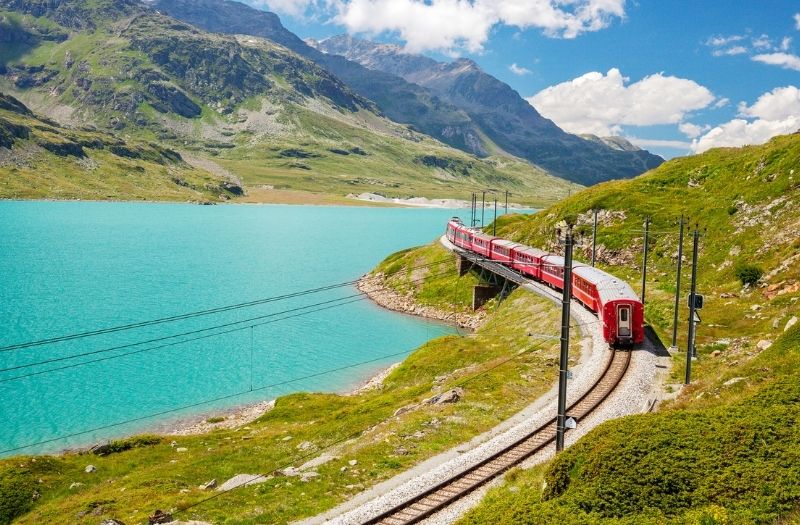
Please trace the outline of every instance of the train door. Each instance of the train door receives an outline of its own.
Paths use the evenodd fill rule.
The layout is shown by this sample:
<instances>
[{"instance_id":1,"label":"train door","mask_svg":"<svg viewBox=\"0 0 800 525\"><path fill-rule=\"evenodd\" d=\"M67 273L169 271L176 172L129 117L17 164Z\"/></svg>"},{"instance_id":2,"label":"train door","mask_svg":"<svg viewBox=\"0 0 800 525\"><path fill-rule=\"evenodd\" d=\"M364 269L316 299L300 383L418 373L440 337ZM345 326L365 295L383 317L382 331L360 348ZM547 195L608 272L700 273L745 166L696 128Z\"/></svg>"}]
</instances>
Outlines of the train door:
<instances>
[{"instance_id":1,"label":"train door","mask_svg":"<svg viewBox=\"0 0 800 525\"><path fill-rule=\"evenodd\" d=\"M619 338L631 338L632 334L631 327L632 326L631 319L631 309L630 305L621 305L617 307L617 333Z\"/></svg>"}]
</instances>

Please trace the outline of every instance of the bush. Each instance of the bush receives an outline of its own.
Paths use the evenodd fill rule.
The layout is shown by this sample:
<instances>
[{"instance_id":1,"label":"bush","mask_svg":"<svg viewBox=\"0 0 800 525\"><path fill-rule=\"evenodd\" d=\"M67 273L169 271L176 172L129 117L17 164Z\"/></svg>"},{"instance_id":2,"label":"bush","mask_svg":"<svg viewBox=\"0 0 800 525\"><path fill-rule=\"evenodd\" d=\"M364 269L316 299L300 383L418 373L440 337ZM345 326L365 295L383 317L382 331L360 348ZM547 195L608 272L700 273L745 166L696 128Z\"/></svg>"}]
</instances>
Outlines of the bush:
<instances>
[{"instance_id":1,"label":"bush","mask_svg":"<svg viewBox=\"0 0 800 525\"><path fill-rule=\"evenodd\" d=\"M735 273L737 278L741 281L743 285L752 285L758 282L764 272L762 268L758 266L746 263L742 263L736 266Z\"/></svg>"}]
</instances>

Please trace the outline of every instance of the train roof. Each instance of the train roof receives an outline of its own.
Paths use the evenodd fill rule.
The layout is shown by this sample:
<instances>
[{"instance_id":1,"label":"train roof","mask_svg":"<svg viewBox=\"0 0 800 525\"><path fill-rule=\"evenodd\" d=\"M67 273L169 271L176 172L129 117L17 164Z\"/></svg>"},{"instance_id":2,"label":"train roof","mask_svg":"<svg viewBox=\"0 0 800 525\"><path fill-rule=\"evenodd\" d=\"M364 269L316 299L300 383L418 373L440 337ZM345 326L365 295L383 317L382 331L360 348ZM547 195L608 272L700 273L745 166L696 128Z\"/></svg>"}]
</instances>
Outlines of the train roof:
<instances>
[{"instance_id":1,"label":"train roof","mask_svg":"<svg viewBox=\"0 0 800 525\"><path fill-rule=\"evenodd\" d=\"M487 234L478 230L470 230L473 235L473 237L477 237L481 238L485 240L494 240L499 238Z\"/></svg>"},{"instance_id":2,"label":"train roof","mask_svg":"<svg viewBox=\"0 0 800 525\"><path fill-rule=\"evenodd\" d=\"M520 247L516 248L515 251L520 253L524 253L539 258L546 257L549 253L543 250L536 248L523 245L520 245Z\"/></svg>"},{"instance_id":3,"label":"train roof","mask_svg":"<svg viewBox=\"0 0 800 525\"><path fill-rule=\"evenodd\" d=\"M627 282L621 280L612 275L593 267L582 264L573 265L573 273L595 285L601 300L604 304L610 301L624 299L639 301L639 298Z\"/></svg>"},{"instance_id":4,"label":"train roof","mask_svg":"<svg viewBox=\"0 0 800 525\"><path fill-rule=\"evenodd\" d=\"M508 248L514 248L522 245L513 241L502 239L494 239L493 243L500 246Z\"/></svg>"},{"instance_id":5,"label":"train roof","mask_svg":"<svg viewBox=\"0 0 800 525\"><path fill-rule=\"evenodd\" d=\"M553 265L558 266L564 267L565 263L564 257L557 255L547 254L542 257L543 260L549 264Z\"/></svg>"}]
</instances>

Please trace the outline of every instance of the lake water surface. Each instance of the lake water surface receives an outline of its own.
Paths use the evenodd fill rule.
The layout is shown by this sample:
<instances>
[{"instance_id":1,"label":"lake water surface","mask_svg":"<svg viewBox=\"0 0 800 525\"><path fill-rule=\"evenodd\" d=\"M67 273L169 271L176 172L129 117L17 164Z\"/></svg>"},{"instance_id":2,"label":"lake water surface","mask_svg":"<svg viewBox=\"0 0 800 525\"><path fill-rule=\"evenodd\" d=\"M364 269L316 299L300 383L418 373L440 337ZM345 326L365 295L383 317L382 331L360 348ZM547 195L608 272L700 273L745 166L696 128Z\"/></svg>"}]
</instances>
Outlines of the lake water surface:
<instances>
[{"instance_id":1,"label":"lake water surface","mask_svg":"<svg viewBox=\"0 0 800 525\"><path fill-rule=\"evenodd\" d=\"M0 347L171 316L287 294L356 279L393 251L432 241L443 232L447 218L465 210L291 206L204 206L176 204L0 201ZM151 428L157 423L265 399L295 391L339 391L348 389L379 369L397 361L425 341L455 331L451 327L382 310L364 299L343 305L331 301L358 293L349 285L317 293L189 319L21 349L0 349L0 455L54 451ZM291 310L325 302L321 311ZM330 370L370 360L374 361L334 372Z\"/></svg>"}]
</instances>

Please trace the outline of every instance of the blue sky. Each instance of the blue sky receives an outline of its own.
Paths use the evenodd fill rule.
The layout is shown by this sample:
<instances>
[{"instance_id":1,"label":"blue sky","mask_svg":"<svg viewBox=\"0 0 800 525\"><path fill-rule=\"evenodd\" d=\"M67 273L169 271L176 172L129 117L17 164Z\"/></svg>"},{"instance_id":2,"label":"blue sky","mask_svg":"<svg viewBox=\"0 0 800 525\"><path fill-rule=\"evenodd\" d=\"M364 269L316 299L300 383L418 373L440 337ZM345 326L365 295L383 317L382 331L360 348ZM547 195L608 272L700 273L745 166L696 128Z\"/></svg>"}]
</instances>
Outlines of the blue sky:
<instances>
[{"instance_id":1,"label":"blue sky","mask_svg":"<svg viewBox=\"0 0 800 525\"><path fill-rule=\"evenodd\" d=\"M251 0L250 4L279 13L285 26L300 36L319 39L343 33L404 46L408 51L425 54L444 61L460 55L475 60L484 70L507 83L568 132L622 135L645 148L668 157L690 154L715 146L761 143L776 134L796 131L800 124L800 2L775 0L751 1L704 1L542 0Z\"/></svg>"}]
</instances>

